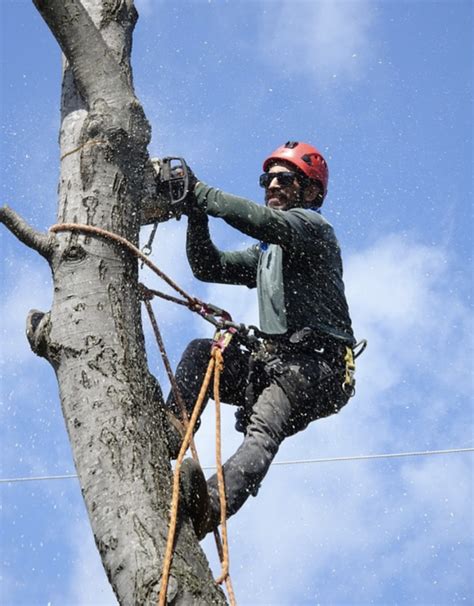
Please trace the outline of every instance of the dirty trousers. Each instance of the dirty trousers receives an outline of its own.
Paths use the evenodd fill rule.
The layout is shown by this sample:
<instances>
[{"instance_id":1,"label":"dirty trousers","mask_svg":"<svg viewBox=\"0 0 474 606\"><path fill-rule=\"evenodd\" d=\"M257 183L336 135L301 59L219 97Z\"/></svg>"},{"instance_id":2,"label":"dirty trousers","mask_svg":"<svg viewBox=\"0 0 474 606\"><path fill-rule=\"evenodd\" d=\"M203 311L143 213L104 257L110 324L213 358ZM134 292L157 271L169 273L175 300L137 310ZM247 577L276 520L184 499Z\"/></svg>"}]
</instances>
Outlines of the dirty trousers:
<instances>
[{"instance_id":1,"label":"dirty trousers","mask_svg":"<svg viewBox=\"0 0 474 606\"><path fill-rule=\"evenodd\" d=\"M239 411L245 420L245 434L242 444L223 466L225 480L228 518L236 513L251 494L255 496L263 479L283 440L307 427L310 422L337 412L348 401L341 389L341 362L343 355L324 355L313 353L279 353L262 360L256 361L233 341L224 354L224 368L221 378L221 401L240 407ZM210 358L211 339L196 339L188 345L176 370L176 380L183 396L190 417ZM219 521L219 499L216 474L207 481L213 520ZM181 416L171 392L165 405L176 415ZM202 409L212 394L208 393Z\"/></svg>"}]
</instances>

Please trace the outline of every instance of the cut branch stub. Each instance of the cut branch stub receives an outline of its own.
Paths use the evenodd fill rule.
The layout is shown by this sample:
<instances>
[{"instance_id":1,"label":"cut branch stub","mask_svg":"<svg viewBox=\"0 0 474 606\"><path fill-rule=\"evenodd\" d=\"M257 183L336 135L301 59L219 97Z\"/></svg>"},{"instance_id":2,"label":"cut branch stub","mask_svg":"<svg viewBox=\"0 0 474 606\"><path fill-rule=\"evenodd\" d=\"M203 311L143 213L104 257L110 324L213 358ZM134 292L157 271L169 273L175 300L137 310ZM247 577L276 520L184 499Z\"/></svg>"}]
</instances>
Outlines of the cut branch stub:
<instances>
[{"instance_id":1,"label":"cut branch stub","mask_svg":"<svg viewBox=\"0 0 474 606\"><path fill-rule=\"evenodd\" d=\"M41 357L49 358L48 354L49 344L49 336L51 327L50 314L34 309L29 312L26 323L26 334L32 350L35 354Z\"/></svg>"}]
</instances>

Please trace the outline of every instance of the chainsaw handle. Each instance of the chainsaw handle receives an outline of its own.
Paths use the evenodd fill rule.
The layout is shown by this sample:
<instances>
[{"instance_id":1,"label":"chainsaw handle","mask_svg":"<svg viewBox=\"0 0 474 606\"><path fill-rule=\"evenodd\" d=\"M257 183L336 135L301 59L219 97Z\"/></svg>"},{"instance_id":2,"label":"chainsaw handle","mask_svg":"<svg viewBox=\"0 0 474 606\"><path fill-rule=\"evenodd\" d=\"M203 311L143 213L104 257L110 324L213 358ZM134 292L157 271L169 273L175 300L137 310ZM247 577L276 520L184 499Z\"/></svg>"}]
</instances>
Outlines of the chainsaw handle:
<instances>
[{"instance_id":1,"label":"chainsaw handle","mask_svg":"<svg viewBox=\"0 0 474 606\"><path fill-rule=\"evenodd\" d=\"M184 201L189 192L189 185L190 181L189 176L189 170L184 158L168 156L162 159L161 163L160 178L162 185L168 184L168 188L170 205L173 206L180 204ZM182 174L176 176L176 171L180 171ZM173 166L172 163L174 161L178 163Z\"/></svg>"}]
</instances>

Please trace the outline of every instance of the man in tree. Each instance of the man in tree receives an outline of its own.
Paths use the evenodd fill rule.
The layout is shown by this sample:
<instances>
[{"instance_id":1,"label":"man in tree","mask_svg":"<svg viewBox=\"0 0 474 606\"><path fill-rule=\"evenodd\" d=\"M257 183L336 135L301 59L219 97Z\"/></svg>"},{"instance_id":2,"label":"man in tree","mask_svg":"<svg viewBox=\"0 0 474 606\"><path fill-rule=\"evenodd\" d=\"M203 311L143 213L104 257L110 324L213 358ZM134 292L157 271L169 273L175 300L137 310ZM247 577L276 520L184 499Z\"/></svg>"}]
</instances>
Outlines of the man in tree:
<instances>
[{"instance_id":1,"label":"man in tree","mask_svg":"<svg viewBox=\"0 0 474 606\"><path fill-rule=\"evenodd\" d=\"M194 180L185 211L188 216L187 255L195 277L206 282L245 285L257 289L261 336L260 345L251 352L234 340L225 353L225 365L221 381L221 399L238 407L236 429L244 433L243 443L224 465L228 517L237 512L251 494L255 495L282 441L307 427L310 422L337 412L346 404L353 389L351 373L346 373L352 362L352 349L355 343L343 285L341 253L333 228L321 215L320 209L327 192L328 172L326 161L318 150L306 143L288 142L265 159L259 184L265 189L265 207L226 193ZM206 482L198 464L188 458L183 464L181 478L183 495L197 535L200 539L219 524L220 509L216 475ZM190 415L209 359L210 341L203 339L191 342L178 365L176 377ZM217 249L211 241L208 225L208 215L220 218L233 227L259 241L243 251L224 252ZM175 415L180 414L171 394L166 405Z\"/></svg>"}]
</instances>

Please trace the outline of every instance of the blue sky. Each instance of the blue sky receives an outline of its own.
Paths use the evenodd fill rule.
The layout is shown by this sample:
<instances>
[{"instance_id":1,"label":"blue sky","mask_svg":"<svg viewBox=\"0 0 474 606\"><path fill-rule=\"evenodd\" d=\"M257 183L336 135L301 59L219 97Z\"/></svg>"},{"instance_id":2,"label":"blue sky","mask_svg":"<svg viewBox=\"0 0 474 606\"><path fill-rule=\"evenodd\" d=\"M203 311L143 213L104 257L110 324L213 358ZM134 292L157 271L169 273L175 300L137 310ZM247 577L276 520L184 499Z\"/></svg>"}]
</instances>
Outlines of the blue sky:
<instances>
[{"instance_id":1,"label":"blue sky","mask_svg":"<svg viewBox=\"0 0 474 606\"><path fill-rule=\"evenodd\" d=\"M288 139L309 141L321 149L329 162L330 186L323 212L336 229L344 255L346 284L356 335L370 341L357 369L357 397L338 415L315 423L303 433L284 442L278 461L377 453L469 447L473 445L472 175L473 9L470 1L239 1L137 0L140 17L135 33L133 57L135 87L153 128L152 155L184 155L200 179L223 189L261 202L258 178L264 156ZM473 552L472 453L425 457L272 467L260 491L229 523L232 575L239 605L450 605L474 603L472 567ZM58 150L60 55L57 45L29 0L1 0L1 198L40 230L55 223ZM1 484L1 602L7 605L115 605L95 550L77 481L71 480ZM46 263L2 229L1 367L2 371L1 478L75 473L52 369L31 353L23 333L29 308L49 309L52 285ZM184 253L184 220L159 227L153 259L187 290L229 309L236 320L256 322L255 292L242 288L198 284L191 276ZM189 339L212 334L203 321L162 303L156 308L174 364ZM198 440L202 461L212 466L212 409L209 405ZM246 237L213 220L213 236L222 248L246 246ZM241 439L233 430L233 410L224 411L225 454L231 454ZM146 320L150 366L166 384ZM217 572L212 540L202 543ZM159 283L146 272L142 278L151 286Z\"/></svg>"}]
</instances>

